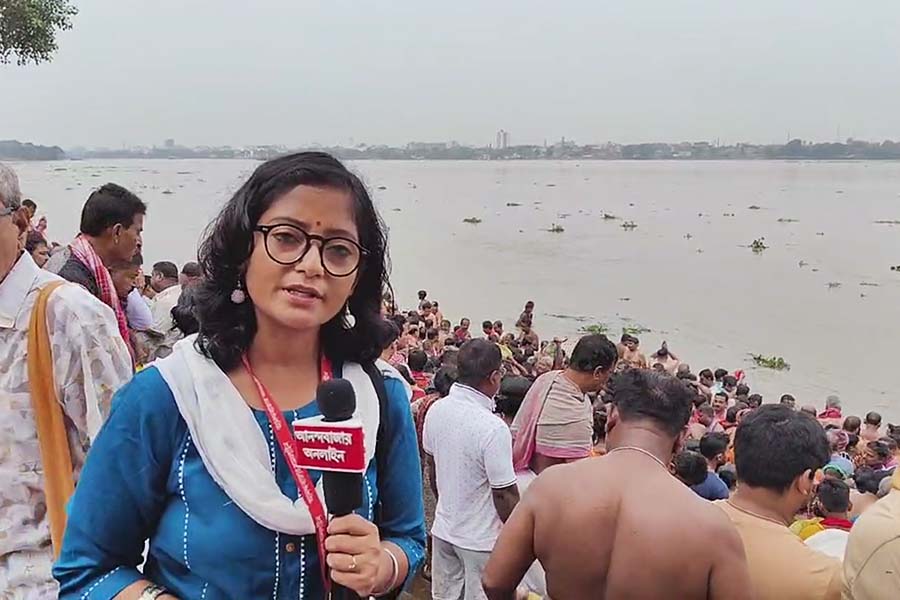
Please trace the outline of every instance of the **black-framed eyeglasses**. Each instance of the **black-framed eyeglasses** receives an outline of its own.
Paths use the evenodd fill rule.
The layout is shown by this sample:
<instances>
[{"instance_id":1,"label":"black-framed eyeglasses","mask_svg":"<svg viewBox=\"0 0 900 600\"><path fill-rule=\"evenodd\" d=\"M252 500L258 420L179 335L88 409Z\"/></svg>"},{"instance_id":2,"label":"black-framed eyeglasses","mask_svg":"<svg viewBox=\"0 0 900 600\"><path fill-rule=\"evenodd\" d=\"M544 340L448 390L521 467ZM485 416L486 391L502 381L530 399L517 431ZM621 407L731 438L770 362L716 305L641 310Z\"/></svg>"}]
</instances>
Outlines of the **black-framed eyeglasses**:
<instances>
[{"instance_id":1,"label":"black-framed eyeglasses","mask_svg":"<svg viewBox=\"0 0 900 600\"><path fill-rule=\"evenodd\" d=\"M308 233L299 227L289 224L278 224L274 225L259 225L253 230L263 233L266 253L275 263L288 266L301 262L312 246L312 241L318 241L321 265L328 274L335 277L346 277L352 275L360 266L364 257L368 255L368 251L353 240L341 237L326 238L318 235Z\"/></svg>"}]
</instances>

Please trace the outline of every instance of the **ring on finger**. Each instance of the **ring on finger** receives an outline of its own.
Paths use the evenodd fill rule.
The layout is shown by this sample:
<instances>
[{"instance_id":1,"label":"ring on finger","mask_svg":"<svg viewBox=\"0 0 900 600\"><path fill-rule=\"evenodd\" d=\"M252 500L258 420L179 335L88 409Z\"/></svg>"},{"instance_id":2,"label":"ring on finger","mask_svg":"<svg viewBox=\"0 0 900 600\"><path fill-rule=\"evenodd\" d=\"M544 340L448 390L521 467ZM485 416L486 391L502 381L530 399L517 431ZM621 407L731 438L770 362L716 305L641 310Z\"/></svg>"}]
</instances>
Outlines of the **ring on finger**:
<instances>
[{"instance_id":1,"label":"ring on finger","mask_svg":"<svg viewBox=\"0 0 900 600\"><path fill-rule=\"evenodd\" d=\"M350 563L348 567L348 571L355 572L357 568L356 556L355 555L351 555L350 559Z\"/></svg>"}]
</instances>

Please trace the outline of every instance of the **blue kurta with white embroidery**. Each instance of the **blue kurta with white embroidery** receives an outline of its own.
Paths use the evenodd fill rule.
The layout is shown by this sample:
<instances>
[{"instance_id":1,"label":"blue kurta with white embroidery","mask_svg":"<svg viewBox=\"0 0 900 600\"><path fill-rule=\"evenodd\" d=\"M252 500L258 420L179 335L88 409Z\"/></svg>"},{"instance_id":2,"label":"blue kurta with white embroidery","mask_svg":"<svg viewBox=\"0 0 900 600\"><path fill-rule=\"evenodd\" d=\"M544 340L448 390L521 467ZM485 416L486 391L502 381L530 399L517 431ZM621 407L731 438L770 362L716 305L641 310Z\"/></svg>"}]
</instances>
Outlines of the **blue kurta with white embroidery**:
<instances>
[{"instance_id":1,"label":"blue kurta with white embroidery","mask_svg":"<svg viewBox=\"0 0 900 600\"><path fill-rule=\"evenodd\" d=\"M110 416L90 451L71 503L63 548L53 573L60 583L60 599L110 599L133 582L146 578L164 587L181 599L311 599L324 597L315 535L295 536L268 530L247 516L210 477L195 447L169 388L155 368L147 368L117 394ZM396 543L406 553L410 566L407 584L424 559L425 538L421 474L417 441L406 394L401 382L386 377L388 412L383 434L385 473L379 473L373 458L364 477L363 505L357 513L379 525L382 539ZM254 410L257 422L269 442L269 454L274 475L282 492L290 498L298 498L297 486L275 441L264 411ZM300 409L283 413L288 421L319 415L317 404L312 403ZM139 573L146 539L150 542L146 564ZM321 472L310 471L313 481L318 481Z\"/></svg>"}]
</instances>

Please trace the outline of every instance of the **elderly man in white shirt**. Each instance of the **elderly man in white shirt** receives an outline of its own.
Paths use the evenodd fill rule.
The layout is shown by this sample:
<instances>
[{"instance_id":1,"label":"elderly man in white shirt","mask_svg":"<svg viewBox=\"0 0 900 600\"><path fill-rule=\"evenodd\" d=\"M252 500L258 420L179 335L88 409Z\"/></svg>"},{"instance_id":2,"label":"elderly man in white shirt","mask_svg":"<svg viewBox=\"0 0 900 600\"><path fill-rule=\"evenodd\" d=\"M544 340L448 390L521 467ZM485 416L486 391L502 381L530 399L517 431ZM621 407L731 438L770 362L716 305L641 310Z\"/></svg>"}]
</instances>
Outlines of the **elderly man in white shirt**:
<instances>
[{"instance_id":1,"label":"elderly man in white shirt","mask_svg":"<svg viewBox=\"0 0 900 600\"><path fill-rule=\"evenodd\" d=\"M0 163L0 433L0 565L0 594L5 598L39 599L56 597L57 584L50 574L53 560L44 490L43 469L28 377L27 339L31 316L37 296L44 286L63 279L37 267L28 252L21 252L20 235L27 227L27 219L21 207L18 179L10 168ZM66 283L54 291L47 303L47 324L52 350L54 389L64 412L75 481L83 464L90 440L109 411L112 395L133 375L130 353L119 333L114 312L79 285Z\"/></svg>"},{"instance_id":2,"label":"elderly man in white shirt","mask_svg":"<svg viewBox=\"0 0 900 600\"><path fill-rule=\"evenodd\" d=\"M423 431L423 447L437 504L433 528L432 581L432 597L436 600L473 600L486 598L481 583L482 573L502 527L519 500L516 475L513 467L511 434L505 422L493 412L493 397L499 389L502 376L500 351L497 345L485 340L472 340L463 345L458 354L458 383L454 384L448 396L435 403L426 415Z\"/></svg>"}]
</instances>

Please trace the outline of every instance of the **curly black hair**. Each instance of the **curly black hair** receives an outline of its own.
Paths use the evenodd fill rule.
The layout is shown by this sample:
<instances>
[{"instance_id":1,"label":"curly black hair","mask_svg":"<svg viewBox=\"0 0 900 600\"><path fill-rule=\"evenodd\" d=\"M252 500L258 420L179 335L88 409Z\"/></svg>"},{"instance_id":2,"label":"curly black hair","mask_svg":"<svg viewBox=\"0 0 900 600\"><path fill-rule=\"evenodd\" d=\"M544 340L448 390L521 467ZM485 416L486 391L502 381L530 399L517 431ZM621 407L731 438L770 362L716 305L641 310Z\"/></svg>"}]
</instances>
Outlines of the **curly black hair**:
<instances>
[{"instance_id":1,"label":"curly black hair","mask_svg":"<svg viewBox=\"0 0 900 600\"><path fill-rule=\"evenodd\" d=\"M247 261L253 249L253 230L262 215L276 199L299 185L306 185L345 190L352 196L360 244L368 251L357 273L357 282L348 303L355 320L354 327L344 328L342 312L323 325L319 334L324 354L335 363L350 361L365 363L373 361L381 354L379 332L382 291L389 288L387 245L385 227L363 183L339 161L325 152L303 152L277 158L261 164L233 196L207 229L198 255L204 278L197 288L196 309L200 325L197 348L226 372L236 367L255 336L257 325L252 301L236 304L230 300L231 293L243 279Z\"/></svg>"}]
</instances>

